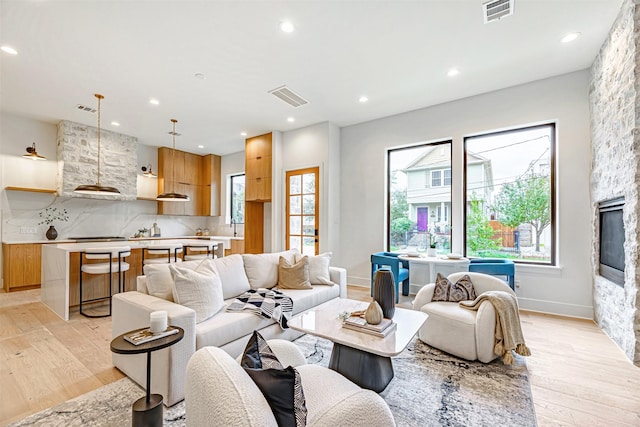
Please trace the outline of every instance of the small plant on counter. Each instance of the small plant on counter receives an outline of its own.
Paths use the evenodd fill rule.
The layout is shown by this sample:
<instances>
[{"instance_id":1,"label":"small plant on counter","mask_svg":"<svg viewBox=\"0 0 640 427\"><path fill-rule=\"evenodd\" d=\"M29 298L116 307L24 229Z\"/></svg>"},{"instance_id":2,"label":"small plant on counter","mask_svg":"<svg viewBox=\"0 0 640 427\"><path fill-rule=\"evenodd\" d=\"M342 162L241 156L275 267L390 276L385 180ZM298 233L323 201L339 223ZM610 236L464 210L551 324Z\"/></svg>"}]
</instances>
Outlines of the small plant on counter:
<instances>
[{"instance_id":1,"label":"small plant on counter","mask_svg":"<svg viewBox=\"0 0 640 427\"><path fill-rule=\"evenodd\" d=\"M147 235L145 234L149 232L149 229L144 228L140 229L138 231L134 236L136 238L144 237Z\"/></svg>"},{"instance_id":2,"label":"small plant on counter","mask_svg":"<svg viewBox=\"0 0 640 427\"><path fill-rule=\"evenodd\" d=\"M69 217L66 209L59 210L55 207L49 207L39 213L39 217L43 220L37 224L42 226L43 224L52 225L53 222L60 221L68 221Z\"/></svg>"}]
</instances>

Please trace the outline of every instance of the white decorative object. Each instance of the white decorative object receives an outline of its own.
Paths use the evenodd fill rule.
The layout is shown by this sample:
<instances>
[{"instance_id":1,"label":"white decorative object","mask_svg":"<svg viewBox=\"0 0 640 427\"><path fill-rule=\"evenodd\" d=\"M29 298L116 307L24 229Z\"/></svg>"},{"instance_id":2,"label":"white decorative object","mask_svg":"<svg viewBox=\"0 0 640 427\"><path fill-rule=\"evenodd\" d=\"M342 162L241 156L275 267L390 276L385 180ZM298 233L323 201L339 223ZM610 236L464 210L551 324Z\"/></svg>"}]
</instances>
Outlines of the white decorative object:
<instances>
[{"instance_id":1,"label":"white decorative object","mask_svg":"<svg viewBox=\"0 0 640 427\"><path fill-rule=\"evenodd\" d=\"M428 248L427 251L427 256L432 257L433 257L437 256L437 252L436 248Z\"/></svg>"},{"instance_id":2,"label":"white decorative object","mask_svg":"<svg viewBox=\"0 0 640 427\"><path fill-rule=\"evenodd\" d=\"M167 311L155 311L150 313L150 330L153 334L163 332L167 329L168 324L167 315Z\"/></svg>"}]
</instances>

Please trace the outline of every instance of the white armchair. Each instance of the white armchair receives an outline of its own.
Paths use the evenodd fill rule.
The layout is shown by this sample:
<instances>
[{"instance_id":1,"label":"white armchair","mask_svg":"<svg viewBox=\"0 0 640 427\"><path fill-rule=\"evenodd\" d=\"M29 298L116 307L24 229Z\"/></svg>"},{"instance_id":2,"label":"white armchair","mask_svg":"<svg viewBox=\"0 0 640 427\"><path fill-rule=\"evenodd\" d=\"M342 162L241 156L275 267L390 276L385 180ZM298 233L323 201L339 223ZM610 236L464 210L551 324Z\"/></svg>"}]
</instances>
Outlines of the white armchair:
<instances>
[{"instance_id":1,"label":"white armchair","mask_svg":"<svg viewBox=\"0 0 640 427\"><path fill-rule=\"evenodd\" d=\"M230 425L244 427L278 427L269 405L259 389L237 361L224 351L216 347L204 347L196 352L188 363L185 384L185 397L187 426L194 427L217 425L224 426ZM330 427L341 426L393 427L395 423L390 410L385 401L375 392L362 389L335 371L316 365L308 365L302 353L295 344L285 340L268 340L268 344L283 366L295 366L300 375L307 408L307 427L324 426Z\"/></svg>"},{"instance_id":2,"label":"white armchair","mask_svg":"<svg viewBox=\"0 0 640 427\"><path fill-rule=\"evenodd\" d=\"M496 314L492 304L485 300L477 311L460 307L457 302L450 302L432 301L435 284L431 283L425 286L419 291L413 303L413 309L421 311L428 314L428 318L419 331L419 338L426 344L467 360L478 360L484 363L489 363L500 355L494 354ZM470 277L477 295L492 290L508 292L515 296L514 291L502 280L496 277L480 273L466 272L458 272L448 276L449 280L454 283L466 274Z\"/></svg>"}]
</instances>

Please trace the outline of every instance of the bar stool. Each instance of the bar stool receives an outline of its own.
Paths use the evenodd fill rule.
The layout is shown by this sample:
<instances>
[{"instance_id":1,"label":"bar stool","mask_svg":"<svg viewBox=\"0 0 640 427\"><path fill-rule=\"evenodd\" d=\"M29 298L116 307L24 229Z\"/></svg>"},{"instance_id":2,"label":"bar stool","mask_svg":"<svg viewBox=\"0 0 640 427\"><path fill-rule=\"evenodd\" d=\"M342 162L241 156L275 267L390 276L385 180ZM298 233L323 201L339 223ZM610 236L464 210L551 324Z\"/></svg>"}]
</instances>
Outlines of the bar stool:
<instances>
[{"instance_id":1,"label":"bar stool","mask_svg":"<svg viewBox=\"0 0 640 427\"><path fill-rule=\"evenodd\" d=\"M130 266L124 259L130 255L131 246L121 246L119 247L109 247L89 248L80 253L80 266L79 289L80 296L79 303L79 313L85 316L93 318L106 317L111 316L112 304L113 285L112 281L114 273L118 273L118 292L122 292L124 285L125 272L129 270ZM93 298L88 300L83 300L83 273L92 275L109 274L109 296ZM83 303L87 303L105 300L109 299L109 309L108 314L88 314L83 311ZM86 260L109 260L105 262L89 263L85 263ZM117 259L117 264L114 260Z\"/></svg>"},{"instance_id":2,"label":"bar stool","mask_svg":"<svg viewBox=\"0 0 640 427\"><path fill-rule=\"evenodd\" d=\"M182 254L183 248L182 243L155 243L143 248L142 253L142 261L143 265L154 264L175 263L182 262L182 258L178 258L178 254ZM148 255L164 255L163 257L155 258L145 258L145 253Z\"/></svg>"},{"instance_id":3,"label":"bar stool","mask_svg":"<svg viewBox=\"0 0 640 427\"><path fill-rule=\"evenodd\" d=\"M183 259L186 261L192 260L209 259L216 259L214 252L217 247L217 243L204 241L201 243L184 245L184 252Z\"/></svg>"}]
</instances>

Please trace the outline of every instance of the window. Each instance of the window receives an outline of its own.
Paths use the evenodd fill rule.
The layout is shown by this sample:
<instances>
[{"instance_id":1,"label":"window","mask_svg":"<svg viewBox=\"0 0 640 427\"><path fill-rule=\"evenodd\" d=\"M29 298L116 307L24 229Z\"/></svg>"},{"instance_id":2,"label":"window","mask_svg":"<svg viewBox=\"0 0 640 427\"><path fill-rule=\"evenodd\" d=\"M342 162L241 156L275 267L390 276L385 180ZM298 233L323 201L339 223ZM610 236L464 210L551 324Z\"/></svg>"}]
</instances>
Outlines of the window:
<instances>
[{"instance_id":1,"label":"window","mask_svg":"<svg viewBox=\"0 0 640 427\"><path fill-rule=\"evenodd\" d=\"M555 123L540 125L464 138L465 160L465 248L467 256L487 258L508 258L520 262L555 265L556 244L555 238Z\"/></svg>"},{"instance_id":2,"label":"window","mask_svg":"<svg viewBox=\"0 0 640 427\"><path fill-rule=\"evenodd\" d=\"M387 189L387 251L426 251L430 243L435 243L438 252L442 254L450 252L450 233L451 227L449 214L451 203L451 141L431 143L423 143L408 147L388 150Z\"/></svg>"},{"instance_id":3,"label":"window","mask_svg":"<svg viewBox=\"0 0 640 427\"><path fill-rule=\"evenodd\" d=\"M441 171L437 170L439 171L432 171L431 174L431 186L434 187L438 187L442 185L441 182Z\"/></svg>"},{"instance_id":4,"label":"window","mask_svg":"<svg viewBox=\"0 0 640 427\"><path fill-rule=\"evenodd\" d=\"M431 186L434 187L447 186L451 186L451 169L446 169L442 170L435 170L431 171Z\"/></svg>"},{"instance_id":5,"label":"window","mask_svg":"<svg viewBox=\"0 0 640 427\"><path fill-rule=\"evenodd\" d=\"M244 223L245 199L245 174L239 174L230 176L230 217L236 224Z\"/></svg>"}]
</instances>

